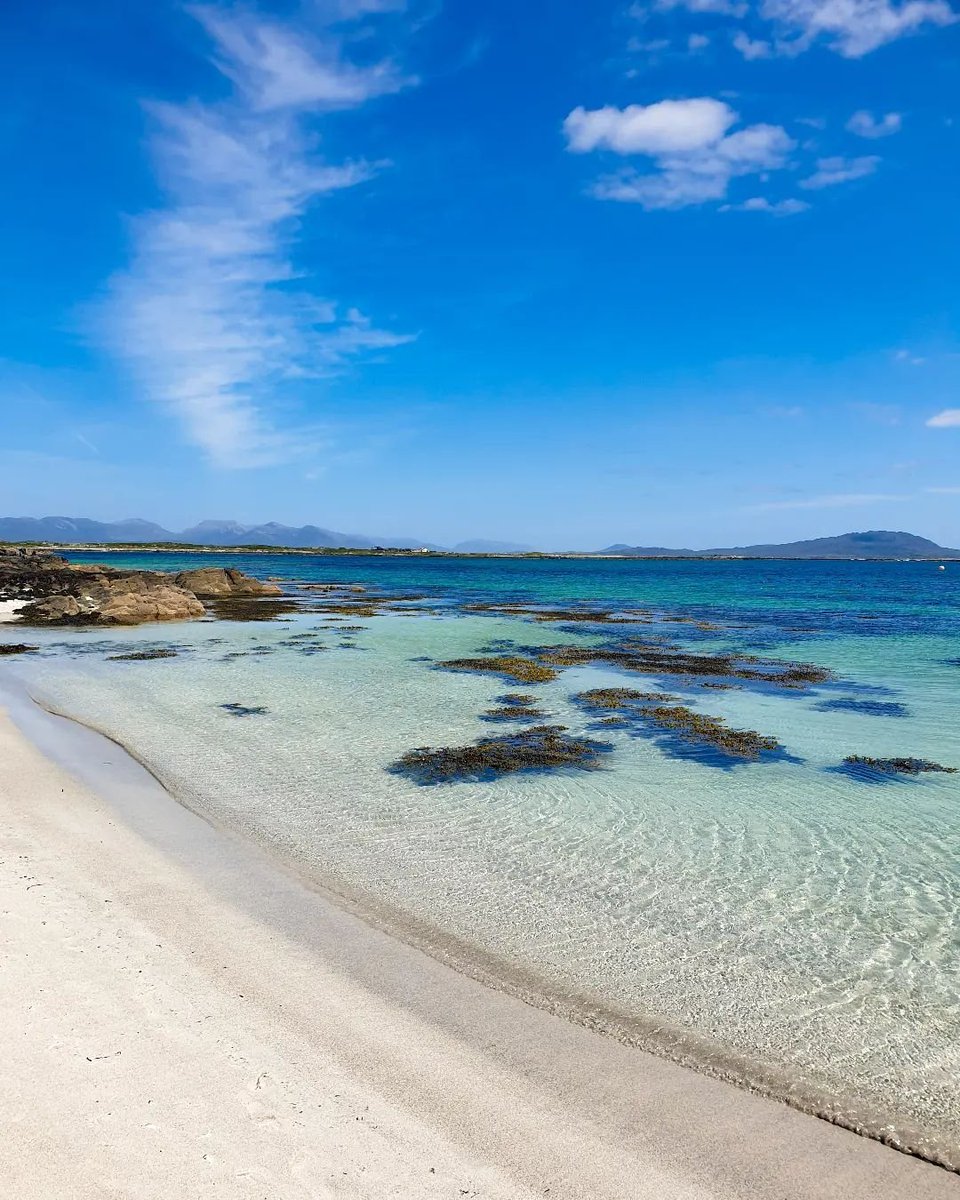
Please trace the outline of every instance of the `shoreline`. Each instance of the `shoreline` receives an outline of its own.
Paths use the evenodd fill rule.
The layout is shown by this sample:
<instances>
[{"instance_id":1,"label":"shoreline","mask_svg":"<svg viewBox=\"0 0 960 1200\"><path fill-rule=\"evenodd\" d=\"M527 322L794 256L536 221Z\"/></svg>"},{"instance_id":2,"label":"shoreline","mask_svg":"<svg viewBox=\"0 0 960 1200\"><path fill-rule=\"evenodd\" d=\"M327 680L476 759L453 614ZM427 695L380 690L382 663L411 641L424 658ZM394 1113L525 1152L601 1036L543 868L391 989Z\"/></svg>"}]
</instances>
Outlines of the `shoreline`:
<instances>
[{"instance_id":1,"label":"shoreline","mask_svg":"<svg viewBox=\"0 0 960 1200\"><path fill-rule=\"evenodd\" d=\"M955 1174L960 1174L960 1151L955 1144L927 1133L907 1119L868 1106L855 1095L800 1081L787 1067L766 1063L691 1028L683 1027L655 1014L629 1014L592 994L565 989L533 971L503 959L348 884L341 878L310 869L293 853L249 837L179 796L174 781L165 778L162 770L139 757L115 737L78 717L59 710L37 695L29 694L26 702L67 728L72 726L84 731L94 742L100 738L152 779L167 805L175 805L208 827L215 835L251 849L324 904L346 914L399 943L491 991L508 996L557 1019L617 1042L629 1051L649 1056L795 1111ZM104 782L94 771L88 778L82 763L73 761L95 792ZM244 895L234 894L232 902L244 905ZM52 742L48 747L52 757L59 757ZM5 693L0 687L0 707Z\"/></svg>"},{"instance_id":2,"label":"shoreline","mask_svg":"<svg viewBox=\"0 0 960 1200\"><path fill-rule=\"evenodd\" d=\"M46 748L56 745L82 767L88 785L99 779L96 796L48 761L4 717L0 731L4 749L0 791L8 808L18 762L23 778L46 779L41 805L64 819L89 821L95 835L124 841L124 862L145 879L149 894L170 870L187 876L204 943L213 942L213 958L233 956L242 972L249 943L225 944L219 922L252 924L270 973L248 989L270 992L276 1005L265 1015L279 1021L289 968L308 973L302 981L311 995L310 975L337 979L320 1004L344 1016L344 991L355 997L361 1015L384 1003L417 1045L442 1035L449 1043L430 1063L436 1093L421 1094L426 1063L404 1060L405 1040L393 1038L385 1051L381 1028L360 1016L350 1022L351 1035L366 1044L373 1037L406 1083L408 1107L419 1120L454 1121L459 1139L485 1135L486 1170L509 1166L516 1177L478 1195L500 1196L538 1194L554 1160L565 1162L561 1196L826 1196L839 1194L833 1170L842 1173L844 1196L948 1195L957 1184L947 1173L788 1108L562 1020L502 990L493 990L382 931L292 875L263 850L184 808L117 746L65 718L44 717L17 703L17 718ZM651 1190L625 1194L616 1181L625 1169L656 1172L666 1160L671 1169ZM532 1087L547 1088L525 1112L532 1125L519 1140L502 1115ZM164 936L190 958L197 926L167 911ZM469 1051L476 1071L469 1088L448 1089L450 1067ZM440 1195L411 1179L404 1191L357 1191L358 1195ZM298 1013L302 1033L318 1034L310 1004ZM103 862L102 871L116 882L125 876L120 863ZM738 1179L752 1190L716 1190L717 1180ZM96 985L111 1002L111 981L100 979ZM757 1144L743 1145L743 1127L750 1128ZM707 1173L709 1189L687 1185ZM483 1120L467 1115L483 1100ZM485 1079L498 1073L493 1096ZM862 1181L862 1190L853 1190L850 1173ZM60 812L69 791L70 814ZM128 907L139 916L137 896Z\"/></svg>"}]
</instances>

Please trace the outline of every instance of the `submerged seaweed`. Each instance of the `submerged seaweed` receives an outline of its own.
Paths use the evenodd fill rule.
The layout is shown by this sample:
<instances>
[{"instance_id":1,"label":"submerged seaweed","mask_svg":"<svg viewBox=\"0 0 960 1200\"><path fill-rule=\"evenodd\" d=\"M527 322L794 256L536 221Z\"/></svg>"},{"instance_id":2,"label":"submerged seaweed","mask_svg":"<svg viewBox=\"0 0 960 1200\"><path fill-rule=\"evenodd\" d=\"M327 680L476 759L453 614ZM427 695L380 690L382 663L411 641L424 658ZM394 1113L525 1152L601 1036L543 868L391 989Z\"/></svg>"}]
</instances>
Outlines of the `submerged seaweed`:
<instances>
[{"instance_id":1,"label":"submerged seaweed","mask_svg":"<svg viewBox=\"0 0 960 1200\"><path fill-rule=\"evenodd\" d=\"M520 656L504 655L481 658L465 658L444 661L438 664L442 668L450 670L499 674L525 684L544 682L556 678L558 672L551 667Z\"/></svg>"},{"instance_id":2,"label":"submerged seaweed","mask_svg":"<svg viewBox=\"0 0 960 1200\"><path fill-rule=\"evenodd\" d=\"M270 621L302 611L302 606L295 600L287 598L269 599L231 597L213 600L210 607L214 615L220 619L232 621Z\"/></svg>"},{"instance_id":3,"label":"submerged seaweed","mask_svg":"<svg viewBox=\"0 0 960 1200\"><path fill-rule=\"evenodd\" d=\"M39 650L39 646L29 644L13 643L0 644L0 656L10 656L19 654L36 652Z\"/></svg>"},{"instance_id":4,"label":"submerged seaweed","mask_svg":"<svg viewBox=\"0 0 960 1200\"><path fill-rule=\"evenodd\" d=\"M249 706L234 702L220 704L219 707L235 717L244 717L254 715L261 715L265 714L270 710L263 706Z\"/></svg>"},{"instance_id":5,"label":"submerged seaweed","mask_svg":"<svg viewBox=\"0 0 960 1200\"><path fill-rule=\"evenodd\" d=\"M643 702L665 703L678 699L666 693L642 691L626 688L596 688L575 695L573 699L589 708L600 709L620 709Z\"/></svg>"},{"instance_id":6,"label":"submerged seaweed","mask_svg":"<svg viewBox=\"0 0 960 1200\"><path fill-rule=\"evenodd\" d=\"M849 711L869 715L899 717L909 717L909 710L903 703L845 697L834 699L826 700L816 705L817 711Z\"/></svg>"},{"instance_id":7,"label":"submerged seaweed","mask_svg":"<svg viewBox=\"0 0 960 1200\"><path fill-rule=\"evenodd\" d=\"M868 780L888 779L903 776L917 776L924 773L957 773L958 768L944 766L933 761L911 757L880 758L860 755L848 755L837 770L855 777Z\"/></svg>"},{"instance_id":8,"label":"submerged seaweed","mask_svg":"<svg viewBox=\"0 0 960 1200\"><path fill-rule=\"evenodd\" d=\"M762 753L775 751L781 748L776 738L760 734L755 731L729 728L721 718L695 712L683 706L643 706L639 711L643 718L657 727L674 733L685 740L714 748L732 757L748 759L758 759Z\"/></svg>"},{"instance_id":9,"label":"submerged seaweed","mask_svg":"<svg viewBox=\"0 0 960 1200\"><path fill-rule=\"evenodd\" d=\"M833 677L829 669L810 664L760 660L745 655L692 653L674 647L664 648L649 642L624 641L621 645L593 647L563 645L541 648L536 655L540 662L559 667L566 667L599 663L638 673L699 677L725 677L772 684L778 687L794 689L828 681Z\"/></svg>"},{"instance_id":10,"label":"submerged seaweed","mask_svg":"<svg viewBox=\"0 0 960 1200\"><path fill-rule=\"evenodd\" d=\"M542 720L546 715L543 711L535 707L527 705L514 705L510 704L489 709L483 714L481 719L490 722L513 721L533 721Z\"/></svg>"},{"instance_id":11,"label":"submerged seaweed","mask_svg":"<svg viewBox=\"0 0 960 1200\"><path fill-rule=\"evenodd\" d=\"M108 661L144 661L177 657L178 650L168 647L160 647L108 656Z\"/></svg>"},{"instance_id":12,"label":"submerged seaweed","mask_svg":"<svg viewBox=\"0 0 960 1200\"><path fill-rule=\"evenodd\" d=\"M528 770L549 770L567 767L593 769L599 765L600 756L612 749L611 744L582 737L570 737L561 725L542 725L501 737L481 739L469 746L437 748L424 747L407 752L392 767L395 772L408 775L424 785L466 779L490 779L509 773Z\"/></svg>"}]
</instances>

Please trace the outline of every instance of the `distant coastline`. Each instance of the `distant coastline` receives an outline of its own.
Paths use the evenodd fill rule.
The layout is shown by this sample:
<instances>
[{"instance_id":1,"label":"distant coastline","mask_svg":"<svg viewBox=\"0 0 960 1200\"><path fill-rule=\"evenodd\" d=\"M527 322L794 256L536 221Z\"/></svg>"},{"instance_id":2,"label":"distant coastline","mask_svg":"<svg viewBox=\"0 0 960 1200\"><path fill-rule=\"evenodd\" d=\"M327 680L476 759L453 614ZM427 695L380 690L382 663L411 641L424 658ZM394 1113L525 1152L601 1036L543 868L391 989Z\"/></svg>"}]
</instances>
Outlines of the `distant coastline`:
<instances>
[{"instance_id":1,"label":"distant coastline","mask_svg":"<svg viewBox=\"0 0 960 1200\"><path fill-rule=\"evenodd\" d=\"M95 543L0 541L1 548L27 548L60 553L85 553L200 554L224 556L247 555L350 557L386 557L452 559L512 559L663 561L715 561L923 562L960 561L960 551L941 548L939 553L905 555L887 554L763 554L747 553L673 552L657 554L599 551L572 551L476 552L388 547L287 547L258 544L248 545L213 545L178 543Z\"/></svg>"}]
</instances>

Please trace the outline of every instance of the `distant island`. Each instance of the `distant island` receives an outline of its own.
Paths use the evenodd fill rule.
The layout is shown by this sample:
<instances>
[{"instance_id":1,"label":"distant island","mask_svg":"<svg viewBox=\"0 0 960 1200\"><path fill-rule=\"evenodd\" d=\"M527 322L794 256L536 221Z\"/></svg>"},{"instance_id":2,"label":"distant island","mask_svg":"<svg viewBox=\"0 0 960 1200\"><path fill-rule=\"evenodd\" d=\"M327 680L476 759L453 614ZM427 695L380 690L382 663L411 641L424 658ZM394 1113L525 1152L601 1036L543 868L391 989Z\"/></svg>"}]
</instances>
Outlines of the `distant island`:
<instances>
[{"instance_id":1,"label":"distant island","mask_svg":"<svg viewBox=\"0 0 960 1200\"><path fill-rule=\"evenodd\" d=\"M540 551L524 544L480 539L466 540L449 547L410 538L377 538L339 532L313 525L293 527L274 522L250 526L231 521L207 520L177 533L140 518L105 523L87 518L57 517L0 517L0 543L16 545L33 544L56 548L175 550L194 552L227 549L259 552L419 554L501 556L642 558L651 559L864 559L919 560L960 559L960 550L944 547L924 537L901 531L864 531L778 544L764 544L696 550L617 543L600 550Z\"/></svg>"},{"instance_id":2,"label":"distant island","mask_svg":"<svg viewBox=\"0 0 960 1200\"><path fill-rule=\"evenodd\" d=\"M960 550L945 548L926 538L902 531L864 531L779 544L766 544L699 550L630 546L616 543L597 553L603 555L646 558L767 558L790 559L925 559L960 558Z\"/></svg>"}]
</instances>

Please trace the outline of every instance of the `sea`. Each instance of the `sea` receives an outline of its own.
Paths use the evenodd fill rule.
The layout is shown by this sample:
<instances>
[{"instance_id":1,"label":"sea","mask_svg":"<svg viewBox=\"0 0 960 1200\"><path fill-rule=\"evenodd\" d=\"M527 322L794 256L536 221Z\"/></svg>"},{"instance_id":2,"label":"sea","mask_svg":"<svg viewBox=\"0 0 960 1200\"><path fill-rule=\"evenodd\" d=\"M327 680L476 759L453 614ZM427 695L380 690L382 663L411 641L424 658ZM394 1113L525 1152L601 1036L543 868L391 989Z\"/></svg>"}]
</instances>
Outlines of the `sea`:
<instances>
[{"instance_id":1,"label":"sea","mask_svg":"<svg viewBox=\"0 0 960 1200\"><path fill-rule=\"evenodd\" d=\"M128 629L0 629L0 641L31 641L40 652L0 660L0 679L16 680L42 703L104 731L152 769L181 803L261 844L376 921L457 967L570 1019L957 1168L960 1159L960 773L887 771L845 763L848 757L919 760L960 769L960 564L924 562L681 560L113 552L70 555L71 560L167 571L228 564L282 583L304 606L272 621L215 620ZM827 667L830 680L793 689L754 679L720 680L628 672L607 661L565 667L554 679L530 685L439 664L487 654L530 654L543 645L608 646L632 638L669 649ZM571 766L430 780L396 769L401 756L417 748L459 747L512 732L484 716L516 691L531 695L545 722L606 744L593 770ZM605 725L576 696L590 689L623 687L668 693L692 712L777 739L777 751L741 759L639 720ZM301 586L333 582L365 588L349 595L394 601L361 618L321 611L328 593ZM130 661L116 654L173 647L173 657ZM571 610L571 620L536 621L542 608ZM592 623L593 610L624 623Z\"/></svg>"}]
</instances>

